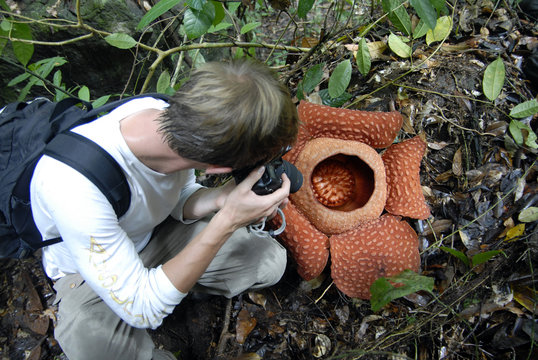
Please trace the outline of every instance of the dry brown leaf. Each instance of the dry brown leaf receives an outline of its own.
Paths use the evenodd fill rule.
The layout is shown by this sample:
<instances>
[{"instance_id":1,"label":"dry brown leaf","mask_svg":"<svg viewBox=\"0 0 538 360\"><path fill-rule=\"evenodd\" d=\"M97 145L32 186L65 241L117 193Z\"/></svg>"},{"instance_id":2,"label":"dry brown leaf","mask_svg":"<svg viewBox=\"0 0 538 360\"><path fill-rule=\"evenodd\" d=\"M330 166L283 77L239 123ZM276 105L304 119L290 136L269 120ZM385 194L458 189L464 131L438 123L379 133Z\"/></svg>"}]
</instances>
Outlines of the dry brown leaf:
<instances>
[{"instance_id":1,"label":"dry brown leaf","mask_svg":"<svg viewBox=\"0 0 538 360\"><path fill-rule=\"evenodd\" d=\"M436 150L440 150L444 148L449 145L449 143L444 141L440 141L442 142L428 142L428 147L431 149Z\"/></svg>"},{"instance_id":2,"label":"dry brown leaf","mask_svg":"<svg viewBox=\"0 0 538 360\"><path fill-rule=\"evenodd\" d=\"M267 302L267 298L262 294L254 292L249 292L248 295L250 300L254 303L261 306L265 309L266 304Z\"/></svg>"},{"instance_id":3,"label":"dry brown leaf","mask_svg":"<svg viewBox=\"0 0 538 360\"><path fill-rule=\"evenodd\" d=\"M456 150L456 151L453 158L452 169L453 174L458 177L462 175L463 174L462 159L462 151L461 147Z\"/></svg>"},{"instance_id":4,"label":"dry brown leaf","mask_svg":"<svg viewBox=\"0 0 538 360\"><path fill-rule=\"evenodd\" d=\"M237 317L236 332L236 340L239 344L243 344L250 333L256 325L257 321L255 318L252 318L247 310L243 308L239 313Z\"/></svg>"}]
</instances>

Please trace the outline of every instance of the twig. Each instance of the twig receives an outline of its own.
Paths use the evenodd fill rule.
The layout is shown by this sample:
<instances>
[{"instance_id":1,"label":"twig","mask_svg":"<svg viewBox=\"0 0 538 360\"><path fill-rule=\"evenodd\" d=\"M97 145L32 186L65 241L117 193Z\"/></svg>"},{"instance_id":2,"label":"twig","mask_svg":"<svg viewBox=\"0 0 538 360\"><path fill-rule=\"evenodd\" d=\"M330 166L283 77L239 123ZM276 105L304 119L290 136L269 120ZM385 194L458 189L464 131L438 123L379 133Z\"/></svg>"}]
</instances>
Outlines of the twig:
<instances>
[{"instance_id":1,"label":"twig","mask_svg":"<svg viewBox=\"0 0 538 360\"><path fill-rule=\"evenodd\" d=\"M320 297L313 302L316 304L317 304L324 296L331 287L333 285L334 281L331 281L331 282L328 287L324 290Z\"/></svg>"},{"instance_id":2,"label":"twig","mask_svg":"<svg viewBox=\"0 0 538 360\"><path fill-rule=\"evenodd\" d=\"M491 136L495 137L496 135L497 134L489 133L482 133L477 130L464 127L452 121L445 117L443 110L436 104L435 103L433 104L441 113L441 118L445 121L446 121L455 126L463 130L467 131L474 132L481 136Z\"/></svg>"},{"instance_id":3,"label":"twig","mask_svg":"<svg viewBox=\"0 0 538 360\"><path fill-rule=\"evenodd\" d=\"M234 336L228 332L228 329L230 321L232 306L232 299L228 299L225 310L225 317L223 326L219 340L217 351L218 356L222 356L224 354L225 350L228 340L232 338Z\"/></svg>"}]
</instances>

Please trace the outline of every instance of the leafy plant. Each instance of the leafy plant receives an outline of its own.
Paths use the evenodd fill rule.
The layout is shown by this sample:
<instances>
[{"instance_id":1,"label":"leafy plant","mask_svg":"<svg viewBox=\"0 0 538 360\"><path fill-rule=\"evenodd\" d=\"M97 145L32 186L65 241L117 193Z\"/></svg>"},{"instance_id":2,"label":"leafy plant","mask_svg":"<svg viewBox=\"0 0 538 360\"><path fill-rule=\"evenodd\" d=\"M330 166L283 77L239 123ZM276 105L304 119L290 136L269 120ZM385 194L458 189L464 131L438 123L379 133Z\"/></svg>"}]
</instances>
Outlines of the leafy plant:
<instances>
[{"instance_id":1,"label":"leafy plant","mask_svg":"<svg viewBox=\"0 0 538 360\"><path fill-rule=\"evenodd\" d=\"M410 270L404 270L402 273L388 278L382 277L376 280L370 287L371 297L370 301L372 310L376 312L390 302L398 298L403 297L422 290L429 292L433 292L434 283L434 279L430 277L420 275ZM398 284L398 286L394 286L393 283Z\"/></svg>"},{"instance_id":2,"label":"leafy plant","mask_svg":"<svg viewBox=\"0 0 538 360\"><path fill-rule=\"evenodd\" d=\"M350 60L344 60L337 65L333 71L330 77L328 87L329 94L331 98L336 98L342 95L346 90L350 82L351 78L352 70L352 66Z\"/></svg>"},{"instance_id":3,"label":"leafy plant","mask_svg":"<svg viewBox=\"0 0 538 360\"><path fill-rule=\"evenodd\" d=\"M474 267L484 263L502 252L501 250L495 250L487 251L476 254L469 259L467 255L460 251L452 248L441 246L440 249L452 255L460 260L468 267Z\"/></svg>"},{"instance_id":4,"label":"leafy plant","mask_svg":"<svg viewBox=\"0 0 538 360\"><path fill-rule=\"evenodd\" d=\"M483 77L483 81L482 85L484 94L490 101L494 101L499 95L504 85L505 77L505 67L502 60L499 56L498 58L486 67Z\"/></svg>"},{"instance_id":5,"label":"leafy plant","mask_svg":"<svg viewBox=\"0 0 538 360\"><path fill-rule=\"evenodd\" d=\"M519 104L514 107L509 114L512 118L517 118L510 121L509 130L513 138L517 145L521 146L525 145L533 149L538 149L538 144L536 143L537 137L532 128L521 121L516 119L528 117L538 113L538 100L534 99Z\"/></svg>"}]
</instances>

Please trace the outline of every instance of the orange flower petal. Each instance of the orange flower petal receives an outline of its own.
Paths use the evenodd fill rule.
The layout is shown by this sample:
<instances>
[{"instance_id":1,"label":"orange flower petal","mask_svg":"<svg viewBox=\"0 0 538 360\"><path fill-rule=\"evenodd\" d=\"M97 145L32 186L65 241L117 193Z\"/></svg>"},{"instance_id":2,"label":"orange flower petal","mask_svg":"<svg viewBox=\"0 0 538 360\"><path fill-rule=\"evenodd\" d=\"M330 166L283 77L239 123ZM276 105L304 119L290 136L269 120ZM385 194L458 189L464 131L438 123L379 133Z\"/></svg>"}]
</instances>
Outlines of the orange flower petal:
<instances>
[{"instance_id":1,"label":"orange flower petal","mask_svg":"<svg viewBox=\"0 0 538 360\"><path fill-rule=\"evenodd\" d=\"M344 109L310 103L305 101L301 101L298 107L299 118L303 123L300 130L311 138L328 137L362 142L375 148L385 148L392 144L398 133L403 123L403 118L399 112L375 112Z\"/></svg>"},{"instance_id":2,"label":"orange flower petal","mask_svg":"<svg viewBox=\"0 0 538 360\"><path fill-rule=\"evenodd\" d=\"M298 267L297 271L302 278L306 280L310 280L316 278L324 269L327 263L329 255L328 249L329 245L328 237L315 228L296 208L291 202L283 209L287 225L284 232L278 237L281 241L291 253L292 257L296 260ZM281 220L278 216L273 219L274 229L280 228Z\"/></svg>"},{"instance_id":3,"label":"orange flower petal","mask_svg":"<svg viewBox=\"0 0 538 360\"><path fill-rule=\"evenodd\" d=\"M387 188L386 184L384 167L381 157L373 148L360 142L326 138L318 138L307 142L297 159L295 165L303 175L303 185L299 191L290 195L290 199L295 205L310 221L317 229L326 234L335 234L347 231L355 227L362 222L374 219L380 216L385 205ZM324 160L334 156L338 159L345 158L346 164L355 176L355 185L356 189L353 196L347 204L341 207L335 208L326 207L316 199L312 182L312 174L316 166Z\"/></svg>"},{"instance_id":4,"label":"orange flower petal","mask_svg":"<svg viewBox=\"0 0 538 360\"><path fill-rule=\"evenodd\" d=\"M420 258L418 250L418 236L408 223L393 215L385 214L381 218L368 222L349 232L330 237L331 265L331 275L337 287L348 296L366 299L370 299L370 287L374 281L381 277L393 276L407 269L418 271L420 264Z\"/></svg>"},{"instance_id":5,"label":"orange flower petal","mask_svg":"<svg viewBox=\"0 0 538 360\"><path fill-rule=\"evenodd\" d=\"M418 135L413 138L402 142L390 147L382 156L385 166L388 187L387 202L384 208L392 214L404 216L417 219L427 219L430 215L430 210L425 201L420 182L420 164L426 148L426 144Z\"/></svg>"}]
</instances>

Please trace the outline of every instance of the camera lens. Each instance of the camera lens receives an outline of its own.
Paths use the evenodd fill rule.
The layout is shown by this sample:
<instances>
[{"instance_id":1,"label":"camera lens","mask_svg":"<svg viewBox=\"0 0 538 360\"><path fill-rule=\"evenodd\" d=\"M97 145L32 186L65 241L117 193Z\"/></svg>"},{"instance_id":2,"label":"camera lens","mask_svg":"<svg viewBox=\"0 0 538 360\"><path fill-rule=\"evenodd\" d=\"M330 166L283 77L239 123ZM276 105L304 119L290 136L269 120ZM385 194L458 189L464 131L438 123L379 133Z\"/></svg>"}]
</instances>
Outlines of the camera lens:
<instances>
[{"instance_id":1,"label":"camera lens","mask_svg":"<svg viewBox=\"0 0 538 360\"><path fill-rule=\"evenodd\" d=\"M303 183L303 177L300 171L292 164L285 160L283 160L282 169L283 167L283 172L287 175L290 180L291 183L290 188L290 193L294 193L298 191L301 187Z\"/></svg>"}]
</instances>

